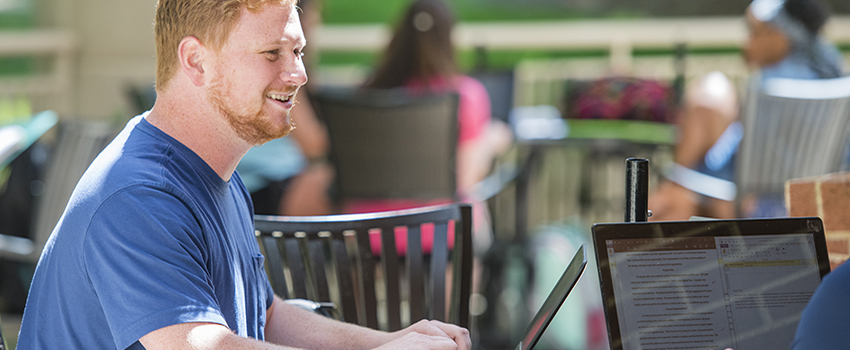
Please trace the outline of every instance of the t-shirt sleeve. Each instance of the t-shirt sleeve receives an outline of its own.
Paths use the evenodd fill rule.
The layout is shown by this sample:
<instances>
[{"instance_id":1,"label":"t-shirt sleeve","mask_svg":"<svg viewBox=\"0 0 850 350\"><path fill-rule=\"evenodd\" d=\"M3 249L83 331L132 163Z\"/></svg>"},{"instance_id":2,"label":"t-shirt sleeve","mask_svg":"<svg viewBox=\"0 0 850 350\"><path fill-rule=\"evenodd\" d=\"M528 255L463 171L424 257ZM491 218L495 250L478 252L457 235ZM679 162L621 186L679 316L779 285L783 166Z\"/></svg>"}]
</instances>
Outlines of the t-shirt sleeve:
<instances>
[{"instance_id":1,"label":"t-shirt sleeve","mask_svg":"<svg viewBox=\"0 0 850 350\"><path fill-rule=\"evenodd\" d=\"M459 145L480 137L491 120L491 106L489 96L483 84L471 77L463 76L458 79L457 88L460 97L458 113L459 125Z\"/></svg>"},{"instance_id":2,"label":"t-shirt sleeve","mask_svg":"<svg viewBox=\"0 0 850 350\"><path fill-rule=\"evenodd\" d=\"M83 254L88 277L103 309L117 348L124 349L152 331L175 324L190 322L206 322L227 325L216 301L205 262L204 240L199 223L186 203L165 191L142 186L138 186L116 193L104 202L94 215L85 237Z\"/></svg>"}]
</instances>

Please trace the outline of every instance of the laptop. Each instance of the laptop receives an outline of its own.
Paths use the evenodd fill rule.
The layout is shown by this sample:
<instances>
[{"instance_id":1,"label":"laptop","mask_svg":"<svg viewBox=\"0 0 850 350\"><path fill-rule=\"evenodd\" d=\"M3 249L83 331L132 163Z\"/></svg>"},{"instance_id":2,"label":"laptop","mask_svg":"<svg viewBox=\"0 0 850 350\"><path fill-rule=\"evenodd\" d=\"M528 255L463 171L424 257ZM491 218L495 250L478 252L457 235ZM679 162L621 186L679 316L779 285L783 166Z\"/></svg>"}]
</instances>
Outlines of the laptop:
<instances>
[{"instance_id":1,"label":"laptop","mask_svg":"<svg viewBox=\"0 0 850 350\"><path fill-rule=\"evenodd\" d=\"M528 350L533 349L565 300L578 281L585 269L587 263L584 246L582 245L575 254L573 258L544 302L531 321L520 343L516 346L515 350Z\"/></svg>"},{"instance_id":2,"label":"laptop","mask_svg":"<svg viewBox=\"0 0 850 350\"><path fill-rule=\"evenodd\" d=\"M699 221L594 224L592 231L595 254L599 262L600 282L611 348L615 350L654 349L723 349L729 347L739 350L783 349L790 347L803 309L826 273L830 271L822 222L818 217L801 218L747 219Z\"/></svg>"}]
</instances>

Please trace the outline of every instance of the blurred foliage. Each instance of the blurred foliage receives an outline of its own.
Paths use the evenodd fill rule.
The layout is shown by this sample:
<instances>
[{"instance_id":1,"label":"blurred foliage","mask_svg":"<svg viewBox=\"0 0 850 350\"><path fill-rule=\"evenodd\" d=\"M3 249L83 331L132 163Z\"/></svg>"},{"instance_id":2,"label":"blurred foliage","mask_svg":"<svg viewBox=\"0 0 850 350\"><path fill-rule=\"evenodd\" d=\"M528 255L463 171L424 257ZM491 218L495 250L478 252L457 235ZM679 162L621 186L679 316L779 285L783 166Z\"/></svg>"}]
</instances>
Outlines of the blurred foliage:
<instances>
[{"instance_id":1,"label":"blurred foliage","mask_svg":"<svg viewBox=\"0 0 850 350\"><path fill-rule=\"evenodd\" d=\"M445 0L454 10L459 21L513 21L615 18L740 16L752 0L557 0ZM324 4L324 16L326 23L335 24L373 23L394 24L410 0L322 0ZM836 14L850 14L850 0L824 0Z\"/></svg>"},{"instance_id":2,"label":"blurred foliage","mask_svg":"<svg viewBox=\"0 0 850 350\"><path fill-rule=\"evenodd\" d=\"M693 4L693 1L677 0L635 0L627 2L616 0L445 0L455 11L459 22L553 20L607 18L644 18L656 15L659 8L672 8L667 4L672 2ZM393 27L411 0L323 0L323 19L326 24L353 24L380 23ZM492 50L483 52L472 49L459 50L457 58L462 70L469 71L481 68L501 70L510 69L519 61L529 59L592 57L599 57L608 55L607 50ZM341 52L323 51L318 64L325 65L350 64L374 67L380 57L380 52ZM724 12L741 14L750 0L713 0L715 14ZM673 51L673 47L668 50L656 50L634 53L638 55L670 55ZM673 6L673 11L682 11L677 6Z\"/></svg>"},{"instance_id":3,"label":"blurred foliage","mask_svg":"<svg viewBox=\"0 0 850 350\"><path fill-rule=\"evenodd\" d=\"M32 3L30 0L0 0L0 31L13 30L19 30L34 27L35 19ZM0 57L0 76L10 76L27 75L32 73L36 64L35 60L31 57Z\"/></svg>"},{"instance_id":4,"label":"blurred foliage","mask_svg":"<svg viewBox=\"0 0 850 350\"><path fill-rule=\"evenodd\" d=\"M35 72L36 60L31 57L0 57L0 76L26 75Z\"/></svg>"},{"instance_id":5,"label":"blurred foliage","mask_svg":"<svg viewBox=\"0 0 850 350\"><path fill-rule=\"evenodd\" d=\"M459 21L513 21L536 20L557 20L587 17L587 13L566 7L537 2L531 4L521 1L506 2L502 1L450 0L446 0L454 10ZM360 0L356 1L344 0L324 0L323 12L324 22L331 24L382 23L394 25L411 0ZM608 17L635 17L631 13L611 13Z\"/></svg>"},{"instance_id":6,"label":"blurred foliage","mask_svg":"<svg viewBox=\"0 0 850 350\"><path fill-rule=\"evenodd\" d=\"M30 28L34 26L35 20L33 0L0 0L0 30L19 29Z\"/></svg>"}]
</instances>

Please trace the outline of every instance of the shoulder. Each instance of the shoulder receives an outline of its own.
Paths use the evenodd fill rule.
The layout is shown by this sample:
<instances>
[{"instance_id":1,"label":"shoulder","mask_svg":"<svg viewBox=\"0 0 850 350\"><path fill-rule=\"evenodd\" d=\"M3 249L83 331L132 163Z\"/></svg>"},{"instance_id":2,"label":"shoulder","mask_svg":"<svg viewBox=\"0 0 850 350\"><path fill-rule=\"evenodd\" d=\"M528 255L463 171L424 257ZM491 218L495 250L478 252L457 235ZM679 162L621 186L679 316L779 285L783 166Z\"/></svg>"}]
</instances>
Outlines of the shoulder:
<instances>
[{"instance_id":1,"label":"shoulder","mask_svg":"<svg viewBox=\"0 0 850 350\"><path fill-rule=\"evenodd\" d=\"M803 52L794 51L780 61L775 64L761 68L760 73L762 81L773 78L800 79L819 79L817 74L810 66L809 58Z\"/></svg>"},{"instance_id":2,"label":"shoulder","mask_svg":"<svg viewBox=\"0 0 850 350\"><path fill-rule=\"evenodd\" d=\"M114 240L114 244L122 245L134 241L142 242L149 241L161 241L168 236L172 237L182 235L191 240L198 240L197 234L200 230L200 224L195 205L177 191L161 186L150 184L137 184L123 187L103 198L92 210L90 218L85 231L85 242L89 243L93 241Z\"/></svg>"},{"instance_id":3,"label":"shoulder","mask_svg":"<svg viewBox=\"0 0 850 350\"><path fill-rule=\"evenodd\" d=\"M455 79L455 83L457 87L458 92L462 94L479 95L488 96L487 91L484 85L478 80L472 77L464 75L460 75Z\"/></svg>"},{"instance_id":4,"label":"shoulder","mask_svg":"<svg viewBox=\"0 0 850 350\"><path fill-rule=\"evenodd\" d=\"M474 113L471 111L478 111L474 114L479 114L483 117L489 118L490 110L490 100L488 92L481 82L469 76L462 75L455 78L455 85L461 100L461 109L469 108L473 109L468 113Z\"/></svg>"},{"instance_id":5,"label":"shoulder","mask_svg":"<svg viewBox=\"0 0 850 350\"><path fill-rule=\"evenodd\" d=\"M847 331L850 327L850 300L845 296L850 288L850 264L845 263L828 274L822 282L803 311L792 347L794 349L813 349L844 348L850 341L850 335Z\"/></svg>"},{"instance_id":6,"label":"shoulder","mask_svg":"<svg viewBox=\"0 0 850 350\"><path fill-rule=\"evenodd\" d=\"M85 231L102 230L113 232L112 236L120 236L122 232L138 232L138 228L144 225L161 225L165 228L182 223L198 221L192 218L197 216L205 192L202 187L206 183L194 164L185 157L175 145L155 133L150 124L135 120L135 125L128 125L95 160L80 180L73 192L65 215L78 223L87 222ZM153 222L160 219L159 224Z\"/></svg>"}]
</instances>

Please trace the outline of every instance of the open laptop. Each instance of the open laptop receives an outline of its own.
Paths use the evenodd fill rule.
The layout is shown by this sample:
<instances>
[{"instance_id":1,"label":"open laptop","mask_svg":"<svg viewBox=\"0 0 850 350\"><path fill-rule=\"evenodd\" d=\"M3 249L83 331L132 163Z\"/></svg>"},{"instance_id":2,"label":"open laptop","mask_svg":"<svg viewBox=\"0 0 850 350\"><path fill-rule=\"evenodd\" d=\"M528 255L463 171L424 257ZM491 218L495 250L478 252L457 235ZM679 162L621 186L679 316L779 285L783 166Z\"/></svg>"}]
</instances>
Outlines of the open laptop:
<instances>
[{"instance_id":1,"label":"open laptop","mask_svg":"<svg viewBox=\"0 0 850 350\"><path fill-rule=\"evenodd\" d=\"M531 321L521 341L515 349L518 350L528 350L533 349L563 303L571 291L574 287L584 271L587 263L584 246L582 245L575 254L573 258L548 296Z\"/></svg>"},{"instance_id":2,"label":"open laptop","mask_svg":"<svg viewBox=\"0 0 850 350\"><path fill-rule=\"evenodd\" d=\"M720 349L729 347L739 350L786 349L790 347L802 311L829 268L826 244L821 219L810 218L747 219L671 222L652 222L597 224L593 226L594 251L599 262L600 282L611 347L616 350L647 349Z\"/></svg>"}]
</instances>

